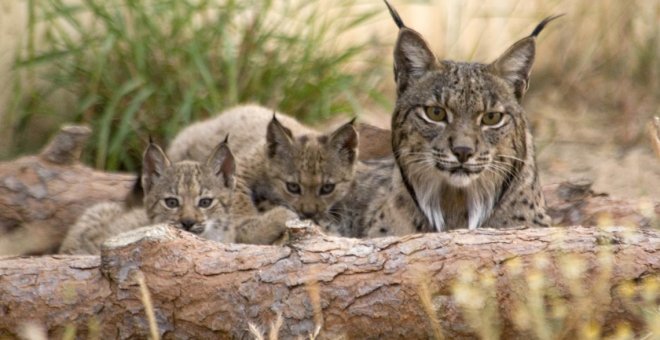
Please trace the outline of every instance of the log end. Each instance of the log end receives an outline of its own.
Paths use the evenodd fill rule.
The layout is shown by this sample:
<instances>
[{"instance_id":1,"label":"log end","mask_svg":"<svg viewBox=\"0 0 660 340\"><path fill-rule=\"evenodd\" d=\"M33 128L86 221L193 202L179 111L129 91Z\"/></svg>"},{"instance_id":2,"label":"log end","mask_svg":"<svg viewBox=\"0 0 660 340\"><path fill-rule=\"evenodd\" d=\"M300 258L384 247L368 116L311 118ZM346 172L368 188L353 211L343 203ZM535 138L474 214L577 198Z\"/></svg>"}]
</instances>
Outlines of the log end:
<instances>
[{"instance_id":1,"label":"log end","mask_svg":"<svg viewBox=\"0 0 660 340\"><path fill-rule=\"evenodd\" d=\"M304 220L294 219L286 222L287 234L285 238L287 244L295 243L311 238L321 236L324 234L320 231L320 227L316 226L311 220Z\"/></svg>"},{"instance_id":2,"label":"log end","mask_svg":"<svg viewBox=\"0 0 660 340\"><path fill-rule=\"evenodd\" d=\"M53 163L63 165L70 165L78 162L84 146L91 133L91 128L84 125L64 125L58 133L43 150L39 156L44 160Z\"/></svg>"},{"instance_id":3,"label":"log end","mask_svg":"<svg viewBox=\"0 0 660 340\"><path fill-rule=\"evenodd\" d=\"M110 251L114 249L121 248L145 241L164 241L176 239L175 230L164 223L159 225L143 227L117 235L105 241L102 247L105 251Z\"/></svg>"}]
</instances>

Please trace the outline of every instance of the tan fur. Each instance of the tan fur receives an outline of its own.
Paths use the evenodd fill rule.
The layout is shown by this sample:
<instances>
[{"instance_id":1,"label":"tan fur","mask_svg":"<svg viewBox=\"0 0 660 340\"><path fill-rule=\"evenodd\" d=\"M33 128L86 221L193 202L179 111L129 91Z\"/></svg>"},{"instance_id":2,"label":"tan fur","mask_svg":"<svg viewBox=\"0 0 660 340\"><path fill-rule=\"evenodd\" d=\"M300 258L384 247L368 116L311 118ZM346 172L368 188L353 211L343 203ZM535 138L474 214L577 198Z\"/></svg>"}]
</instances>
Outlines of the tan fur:
<instances>
[{"instance_id":1,"label":"tan fur","mask_svg":"<svg viewBox=\"0 0 660 340\"><path fill-rule=\"evenodd\" d=\"M69 230L64 240L59 249L59 253L68 254L99 254L101 249L101 244L108 238L126 231L132 230L150 224L144 209L138 209L127 211L123 204L114 202L101 202L89 208L79 217L77 221Z\"/></svg>"},{"instance_id":2,"label":"tan fur","mask_svg":"<svg viewBox=\"0 0 660 340\"><path fill-rule=\"evenodd\" d=\"M205 238L225 242L234 242L235 238L234 229L230 228L229 219L233 193L235 185L234 175L235 169L233 158L226 144L222 142L211 154L204 163L192 161L183 161L172 164L159 147L152 143L146 150L143 162L142 185L145 191L144 207L130 210L118 203L100 203L86 210L70 230L60 248L60 253L75 254L99 254L102 243L108 238L117 234L155 223L167 223Z\"/></svg>"},{"instance_id":3,"label":"tan fur","mask_svg":"<svg viewBox=\"0 0 660 340\"><path fill-rule=\"evenodd\" d=\"M545 19L531 35L517 42L491 64L469 63L444 60L438 61L420 34L405 26L394 10L389 8L400 30L394 56L397 87L397 100L392 121L392 144L397 167L392 175L391 194L373 201L368 209L366 236L370 237L417 232L440 231L462 228L498 228L522 225L541 227L549 225L550 220L545 211L545 204L540 188L535 161L533 142L520 101L528 87L529 75L535 52L535 37L552 18Z\"/></svg>"},{"instance_id":4,"label":"tan fur","mask_svg":"<svg viewBox=\"0 0 660 340\"><path fill-rule=\"evenodd\" d=\"M232 216L237 232L237 242L270 244L284 234L286 221L297 217L318 220L328 213L329 209L346 194L354 175L354 169L357 159L357 134L351 122L328 134L320 134L302 125L292 118L282 115L274 115L273 111L259 106L249 105L231 109L209 120L192 125L181 132L175 139L169 150L172 159L189 158L195 159L208 148L207 140L216 140L224 133L229 132L229 142L238 160L238 182L232 210Z\"/></svg>"},{"instance_id":5,"label":"tan fur","mask_svg":"<svg viewBox=\"0 0 660 340\"><path fill-rule=\"evenodd\" d=\"M214 147L229 134L229 146L239 163L256 149L261 147L265 141L267 127L275 114L283 125L291 129L296 136L315 132L316 131L301 124L295 119L267 108L253 104L247 104L228 109L211 118L191 124L177 134L170 144L167 154L173 162L185 160L192 160L203 161Z\"/></svg>"}]
</instances>

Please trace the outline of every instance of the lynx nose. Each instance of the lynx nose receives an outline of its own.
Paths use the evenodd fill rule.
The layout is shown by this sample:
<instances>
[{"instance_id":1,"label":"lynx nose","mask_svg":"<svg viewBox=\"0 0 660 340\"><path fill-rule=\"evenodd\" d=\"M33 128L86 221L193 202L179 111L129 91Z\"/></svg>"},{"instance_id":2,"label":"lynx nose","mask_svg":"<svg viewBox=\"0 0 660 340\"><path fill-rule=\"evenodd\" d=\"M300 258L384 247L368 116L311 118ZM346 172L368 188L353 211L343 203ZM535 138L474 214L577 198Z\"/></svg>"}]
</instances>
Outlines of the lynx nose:
<instances>
[{"instance_id":1,"label":"lynx nose","mask_svg":"<svg viewBox=\"0 0 660 340\"><path fill-rule=\"evenodd\" d=\"M303 219L309 219L313 218L316 214L316 212L314 211L307 211L303 210L301 213L301 217L303 217Z\"/></svg>"},{"instance_id":2,"label":"lynx nose","mask_svg":"<svg viewBox=\"0 0 660 340\"><path fill-rule=\"evenodd\" d=\"M452 153L456 156L459 162L464 163L474 154L474 149L470 147L462 146L458 146L456 147L452 147L451 149Z\"/></svg>"},{"instance_id":3,"label":"lynx nose","mask_svg":"<svg viewBox=\"0 0 660 340\"><path fill-rule=\"evenodd\" d=\"M183 229L187 231L191 229L196 223L196 221L192 219L182 219L180 222L181 225Z\"/></svg>"}]
</instances>

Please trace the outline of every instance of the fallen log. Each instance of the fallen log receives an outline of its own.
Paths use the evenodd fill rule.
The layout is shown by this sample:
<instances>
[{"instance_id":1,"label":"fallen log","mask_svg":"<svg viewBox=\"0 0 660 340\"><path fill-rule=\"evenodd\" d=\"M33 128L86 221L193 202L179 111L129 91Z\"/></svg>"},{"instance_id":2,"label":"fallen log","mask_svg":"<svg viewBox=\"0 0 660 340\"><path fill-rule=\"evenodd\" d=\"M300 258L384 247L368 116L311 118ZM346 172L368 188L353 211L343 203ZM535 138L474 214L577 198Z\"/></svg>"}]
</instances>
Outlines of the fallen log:
<instances>
[{"instance_id":1,"label":"fallen log","mask_svg":"<svg viewBox=\"0 0 660 340\"><path fill-rule=\"evenodd\" d=\"M313 229L297 226L291 229L290 243L284 246L223 245L163 225L127 233L106 242L101 256L50 256L0 259L0 336L15 336L26 319L45 327L50 337L60 338L65 331L75 329L78 335L100 334L114 338L145 338L149 333L146 310L153 310L158 333L164 338L247 338L274 325L281 338L304 337L318 333L318 338L468 338L475 337L528 338L551 334L560 338L575 338L587 331L603 336L626 330L640 338L657 331L660 274L660 232L650 229L616 227L602 228L478 230L361 240L318 235ZM138 282L143 278L151 294L152 305L143 304Z\"/></svg>"},{"instance_id":2,"label":"fallen log","mask_svg":"<svg viewBox=\"0 0 660 340\"><path fill-rule=\"evenodd\" d=\"M87 207L102 201L123 201L136 176L126 174L97 171L81 164L79 160L82 149L91 132L89 128L82 126L64 126L39 155L27 156L8 162L0 163L0 254L39 254L56 252L68 228Z\"/></svg>"},{"instance_id":3,"label":"fallen log","mask_svg":"<svg viewBox=\"0 0 660 340\"><path fill-rule=\"evenodd\" d=\"M85 126L64 126L39 155L23 157L13 161L0 163L0 255L41 254L53 253L57 250L68 228L87 207L102 201L123 201L135 179L135 175L129 174L97 171L80 163L79 159L81 151L91 131ZM634 200L623 201L593 192L589 184L579 182L545 186L544 191L554 225L560 226L581 225L615 225L660 226L660 202L642 202ZM367 159L383 157L391 153L389 145L389 131L380 129L361 123L358 127L361 135L360 154L362 159Z\"/></svg>"}]
</instances>

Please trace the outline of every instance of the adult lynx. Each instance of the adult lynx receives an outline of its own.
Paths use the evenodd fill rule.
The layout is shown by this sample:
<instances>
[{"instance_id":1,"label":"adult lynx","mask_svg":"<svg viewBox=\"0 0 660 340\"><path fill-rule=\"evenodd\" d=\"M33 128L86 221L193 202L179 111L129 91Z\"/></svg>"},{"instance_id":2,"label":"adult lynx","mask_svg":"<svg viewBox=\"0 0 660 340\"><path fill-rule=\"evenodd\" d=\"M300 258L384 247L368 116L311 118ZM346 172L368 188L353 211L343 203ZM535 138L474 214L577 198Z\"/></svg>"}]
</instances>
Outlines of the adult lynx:
<instances>
[{"instance_id":1,"label":"adult lynx","mask_svg":"<svg viewBox=\"0 0 660 340\"><path fill-rule=\"evenodd\" d=\"M556 17L545 18L533 31L531 35L518 41L492 63L460 62L437 59L419 33L405 26L398 13L386 2L391 14L400 30L394 53L394 71L397 90L397 99L392 120L392 145L398 170L391 182L393 194L388 198L375 203L378 207L369 224L368 236L373 236L421 231L441 231L459 228L500 228L522 225L548 227L551 219L545 214L545 204L539 183L532 138L520 101L528 88L530 71L534 60L536 38L547 23Z\"/></svg>"}]
</instances>

